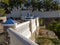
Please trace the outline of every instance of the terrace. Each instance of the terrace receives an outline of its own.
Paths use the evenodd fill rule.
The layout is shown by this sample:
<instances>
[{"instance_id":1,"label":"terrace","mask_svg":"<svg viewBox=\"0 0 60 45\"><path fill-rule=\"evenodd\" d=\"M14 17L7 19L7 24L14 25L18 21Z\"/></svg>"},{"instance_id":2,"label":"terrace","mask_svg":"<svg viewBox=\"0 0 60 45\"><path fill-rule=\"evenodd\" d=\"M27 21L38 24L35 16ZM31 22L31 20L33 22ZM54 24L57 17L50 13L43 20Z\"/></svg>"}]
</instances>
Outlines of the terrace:
<instances>
[{"instance_id":1,"label":"terrace","mask_svg":"<svg viewBox=\"0 0 60 45\"><path fill-rule=\"evenodd\" d=\"M9 25L6 23L2 25L4 26L4 29L5 31L8 31L9 34L8 37L10 37L10 40L9 41L11 42L9 43L10 45L19 45L20 44L20 45L39 45L35 43L35 39L39 31L37 30L39 26L39 21L38 21L38 18L34 18L27 21L27 20L25 20L25 13L24 16L23 16L24 18L23 18L24 20L21 20L20 17L18 18L17 15L14 17L14 15L12 15L13 18L12 19L13 19L13 24L12 25L10 24L11 21L9 22ZM56 11L56 14L58 14L58 16L57 15L55 15L55 12L53 11L53 12L43 12L43 15L42 15L42 12L33 12L33 15L37 15L38 16L39 15L40 18L48 18L49 17L49 18L53 18L53 17L56 18L59 17L59 14L58 13L59 13L59 11ZM52 17L49 16L46 16L46 15L51 14L52 15ZM44 17L43 15L45 15ZM15 25L15 24L17 24ZM27 13L27 12L26 12ZM14 13L15 14L15 13ZM19 14L20 15L20 14ZM45 15L46 14L46 15ZM9 16L9 15L8 15ZM43 16L43 17L42 16ZM9 28L9 29L8 28ZM8 29L8 30L7 29Z\"/></svg>"},{"instance_id":2,"label":"terrace","mask_svg":"<svg viewBox=\"0 0 60 45\"><path fill-rule=\"evenodd\" d=\"M10 45L38 45L35 43L35 38L37 35L36 33L39 31L37 29L39 26L38 18L35 18L35 19L30 19L28 22L27 20L14 19L12 20L12 19L8 19L2 24L4 28L5 33L4 34L5 34L5 36L7 36L7 37L5 37L4 39L7 39L5 42L6 43ZM9 32L7 33L7 31ZM7 34L9 34L8 36ZM3 37L2 35L1 37ZM9 40L9 41L6 41ZM36 34L36 36L35 35ZM8 29L9 28L9 29ZM8 30L7 29L8 29ZM10 37L10 38L9 37ZM1 39L1 38L0 39ZM7 43L8 42L8 43ZM9 43L10 42L10 43ZM15 43L16 42L16 43Z\"/></svg>"}]
</instances>

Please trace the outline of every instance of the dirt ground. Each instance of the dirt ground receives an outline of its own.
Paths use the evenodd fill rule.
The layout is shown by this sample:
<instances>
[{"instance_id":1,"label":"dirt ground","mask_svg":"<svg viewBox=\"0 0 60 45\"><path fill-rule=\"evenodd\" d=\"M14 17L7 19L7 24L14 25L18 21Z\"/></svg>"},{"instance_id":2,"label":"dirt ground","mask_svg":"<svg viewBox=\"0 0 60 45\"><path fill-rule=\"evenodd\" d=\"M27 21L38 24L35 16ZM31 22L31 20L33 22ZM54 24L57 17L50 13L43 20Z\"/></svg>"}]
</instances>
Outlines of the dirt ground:
<instances>
[{"instance_id":1,"label":"dirt ground","mask_svg":"<svg viewBox=\"0 0 60 45\"><path fill-rule=\"evenodd\" d=\"M6 42L5 34L3 28L2 24L0 22L0 45L7 45Z\"/></svg>"},{"instance_id":2,"label":"dirt ground","mask_svg":"<svg viewBox=\"0 0 60 45\"><path fill-rule=\"evenodd\" d=\"M4 32L3 31L3 27L1 23L0 25L0 33Z\"/></svg>"}]
</instances>

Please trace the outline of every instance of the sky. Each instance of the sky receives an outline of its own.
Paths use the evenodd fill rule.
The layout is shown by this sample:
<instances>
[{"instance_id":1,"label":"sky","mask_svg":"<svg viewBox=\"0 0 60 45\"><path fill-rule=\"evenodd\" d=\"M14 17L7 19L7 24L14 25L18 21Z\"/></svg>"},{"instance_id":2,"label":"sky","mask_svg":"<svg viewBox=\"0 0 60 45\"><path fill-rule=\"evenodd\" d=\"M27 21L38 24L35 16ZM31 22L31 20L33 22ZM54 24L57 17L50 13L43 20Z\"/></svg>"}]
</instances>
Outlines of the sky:
<instances>
[{"instance_id":1,"label":"sky","mask_svg":"<svg viewBox=\"0 0 60 45\"><path fill-rule=\"evenodd\" d=\"M59 1L60 3L60 0Z\"/></svg>"}]
</instances>

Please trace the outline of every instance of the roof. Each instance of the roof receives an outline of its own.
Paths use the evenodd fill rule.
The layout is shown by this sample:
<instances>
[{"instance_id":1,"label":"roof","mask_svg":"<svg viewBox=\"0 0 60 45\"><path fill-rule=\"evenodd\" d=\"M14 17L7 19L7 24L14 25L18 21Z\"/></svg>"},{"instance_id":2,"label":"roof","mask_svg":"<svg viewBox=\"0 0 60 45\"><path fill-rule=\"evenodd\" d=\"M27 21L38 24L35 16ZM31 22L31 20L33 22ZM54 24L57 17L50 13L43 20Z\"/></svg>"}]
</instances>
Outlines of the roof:
<instances>
[{"instance_id":1,"label":"roof","mask_svg":"<svg viewBox=\"0 0 60 45\"><path fill-rule=\"evenodd\" d=\"M10 19L5 20L7 21L2 24L15 24L15 21L9 18Z\"/></svg>"}]
</instances>

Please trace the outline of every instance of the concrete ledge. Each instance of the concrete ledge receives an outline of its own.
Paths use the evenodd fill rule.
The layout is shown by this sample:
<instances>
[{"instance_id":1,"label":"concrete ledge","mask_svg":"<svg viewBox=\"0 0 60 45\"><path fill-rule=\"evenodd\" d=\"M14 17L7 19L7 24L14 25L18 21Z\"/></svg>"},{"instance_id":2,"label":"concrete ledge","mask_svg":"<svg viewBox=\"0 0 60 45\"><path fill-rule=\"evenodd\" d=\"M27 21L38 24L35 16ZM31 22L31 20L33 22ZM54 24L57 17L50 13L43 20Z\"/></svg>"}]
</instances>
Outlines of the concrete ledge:
<instances>
[{"instance_id":1,"label":"concrete ledge","mask_svg":"<svg viewBox=\"0 0 60 45\"><path fill-rule=\"evenodd\" d=\"M18 34L19 33L14 30L10 28L8 30L9 36L10 34L15 36L14 37L18 38L16 39L20 41L20 43L16 42L18 44L16 45L20 45L21 42L22 44L23 45L39 45L37 44L31 40L28 39L23 36L24 35ZM11 40L9 40L13 42L13 45L14 45L15 42L12 40L16 40L15 39ZM12 38L11 36L9 37Z\"/></svg>"}]
</instances>

